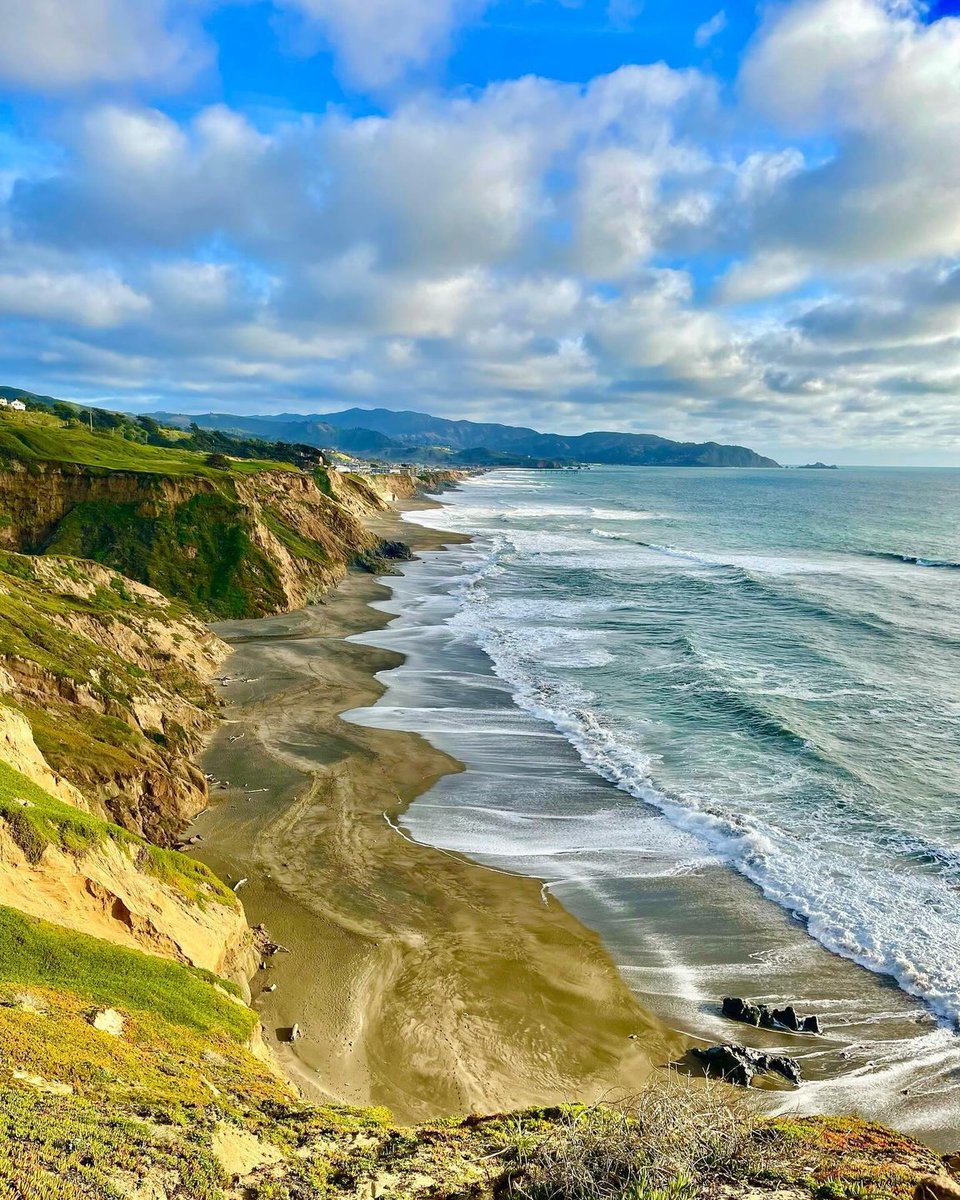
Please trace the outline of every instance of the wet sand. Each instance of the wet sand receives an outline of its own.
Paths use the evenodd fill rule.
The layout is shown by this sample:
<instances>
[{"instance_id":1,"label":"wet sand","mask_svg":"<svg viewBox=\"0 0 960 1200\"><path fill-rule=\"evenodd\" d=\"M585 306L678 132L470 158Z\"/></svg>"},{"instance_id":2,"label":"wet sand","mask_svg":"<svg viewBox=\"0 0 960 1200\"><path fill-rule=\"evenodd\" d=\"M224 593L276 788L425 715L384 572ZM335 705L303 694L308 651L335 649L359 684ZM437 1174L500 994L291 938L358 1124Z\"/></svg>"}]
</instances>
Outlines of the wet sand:
<instances>
[{"instance_id":1,"label":"wet sand","mask_svg":"<svg viewBox=\"0 0 960 1200\"><path fill-rule=\"evenodd\" d=\"M374 674L398 666L400 655L343 640L351 634L382 627L391 619L368 605L390 595L372 576L350 575L325 603L286 616L216 626L236 650L223 668L226 721L210 743L202 767L229 785L213 788L210 806L189 831L203 836L197 855L231 882L247 879L240 893L251 924L262 923L287 950L269 958L252 985L255 1005L286 1069L309 1098L389 1106L400 1120L633 1093L651 1071L683 1052L685 1041L640 1007L597 937L541 891L539 881L497 871L405 838L393 823L415 797L463 766L413 733L348 725L338 714L373 703L384 691ZM376 530L431 550L462 539L385 517ZM296 1043L283 1040L294 1023L304 1032Z\"/></svg>"}]
</instances>

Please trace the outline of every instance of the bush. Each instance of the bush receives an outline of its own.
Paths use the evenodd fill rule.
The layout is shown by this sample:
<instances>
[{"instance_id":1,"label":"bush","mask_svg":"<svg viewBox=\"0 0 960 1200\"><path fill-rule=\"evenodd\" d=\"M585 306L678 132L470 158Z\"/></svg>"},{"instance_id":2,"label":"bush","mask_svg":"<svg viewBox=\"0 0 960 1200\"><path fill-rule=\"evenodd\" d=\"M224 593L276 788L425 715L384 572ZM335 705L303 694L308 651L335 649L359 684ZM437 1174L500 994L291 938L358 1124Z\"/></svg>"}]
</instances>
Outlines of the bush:
<instances>
[{"instance_id":1,"label":"bush","mask_svg":"<svg viewBox=\"0 0 960 1200\"><path fill-rule=\"evenodd\" d=\"M514 1144L518 1167L512 1174L510 1189L513 1194L535 1200L682 1200L698 1194L705 1181L730 1181L746 1177L759 1166L758 1148L753 1135L760 1117L748 1098L731 1097L723 1090L670 1077L656 1082L631 1102L565 1110L547 1137L529 1140L519 1133Z\"/></svg>"},{"instance_id":2,"label":"bush","mask_svg":"<svg viewBox=\"0 0 960 1200\"><path fill-rule=\"evenodd\" d=\"M214 452L207 455L205 461L205 465L211 468L222 470L231 470L231 464L230 459L223 453Z\"/></svg>"}]
</instances>

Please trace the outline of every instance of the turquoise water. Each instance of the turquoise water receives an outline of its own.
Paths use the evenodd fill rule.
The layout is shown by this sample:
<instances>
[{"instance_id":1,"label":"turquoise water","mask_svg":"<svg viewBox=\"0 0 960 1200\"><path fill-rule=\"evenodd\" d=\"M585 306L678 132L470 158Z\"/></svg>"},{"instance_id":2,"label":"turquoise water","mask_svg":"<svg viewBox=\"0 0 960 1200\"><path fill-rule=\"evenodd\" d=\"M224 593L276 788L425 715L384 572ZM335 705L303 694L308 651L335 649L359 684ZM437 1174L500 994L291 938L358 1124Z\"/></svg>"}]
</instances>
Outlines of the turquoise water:
<instances>
[{"instance_id":1,"label":"turquoise water","mask_svg":"<svg viewBox=\"0 0 960 1200\"><path fill-rule=\"evenodd\" d=\"M743 900L727 925L705 917L703 946L670 925L685 897L720 910L730 890L702 882L732 867L780 909L793 932L775 928L759 909L747 922L769 955L790 946L792 988L819 974L806 999L853 1027L851 1001L859 986L806 955L806 938L898 985L901 1002L877 987L868 1020L895 1022L860 1055L858 1071L869 1074L910 1022L929 1020L927 1067L940 1062L940 1095L957 1097L952 1027L960 1018L960 474L950 470L733 471L605 468L579 472L495 471L444 497L444 508L414 519L475 536L472 545L413 567L398 584L403 616L385 642L412 655L385 698L392 722L425 731L473 767L413 806L404 824L414 836L537 875L604 933L628 977L649 992L653 944L697 981L670 984L708 1010L704 979L744 985ZM540 769L560 748L577 763ZM776 993L755 971L752 992ZM504 693L530 724L504 709ZM891 1068L890 1089L904 1082Z\"/></svg>"}]
</instances>

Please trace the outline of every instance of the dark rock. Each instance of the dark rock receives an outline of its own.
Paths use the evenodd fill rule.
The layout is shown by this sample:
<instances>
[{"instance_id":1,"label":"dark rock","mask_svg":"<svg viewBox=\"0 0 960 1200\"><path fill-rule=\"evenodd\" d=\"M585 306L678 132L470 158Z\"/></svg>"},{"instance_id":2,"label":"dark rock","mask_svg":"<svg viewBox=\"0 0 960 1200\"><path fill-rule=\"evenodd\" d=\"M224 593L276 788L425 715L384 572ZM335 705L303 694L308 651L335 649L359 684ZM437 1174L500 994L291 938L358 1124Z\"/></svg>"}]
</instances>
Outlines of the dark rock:
<instances>
[{"instance_id":1,"label":"dark rock","mask_svg":"<svg viewBox=\"0 0 960 1200\"><path fill-rule=\"evenodd\" d=\"M722 1002L721 1009L723 1016L757 1027L772 1029L784 1028L793 1032L802 1032L818 1034L822 1032L819 1018L815 1016L800 1018L793 1005L788 1005L781 1009L771 1009L765 1004L756 1004L746 999L738 997L725 997Z\"/></svg>"},{"instance_id":2,"label":"dark rock","mask_svg":"<svg viewBox=\"0 0 960 1200\"><path fill-rule=\"evenodd\" d=\"M796 1087L801 1083L801 1072L799 1064L796 1059L788 1056L766 1056L766 1066L759 1068L779 1074Z\"/></svg>"},{"instance_id":3,"label":"dark rock","mask_svg":"<svg viewBox=\"0 0 960 1200\"><path fill-rule=\"evenodd\" d=\"M772 1015L774 1020L782 1026L794 1032L799 1032L801 1027L799 1019L793 1006L789 1005L782 1009L774 1009Z\"/></svg>"},{"instance_id":4,"label":"dark rock","mask_svg":"<svg viewBox=\"0 0 960 1200\"><path fill-rule=\"evenodd\" d=\"M703 1065L708 1076L720 1078L732 1084L749 1087L756 1073L776 1073L797 1087L802 1079L799 1063L791 1057L782 1055L771 1055L736 1044L723 1044L705 1049L693 1048L691 1053Z\"/></svg>"},{"instance_id":5,"label":"dark rock","mask_svg":"<svg viewBox=\"0 0 960 1200\"><path fill-rule=\"evenodd\" d=\"M749 1087L756 1070L753 1060L753 1053L742 1047L726 1044L711 1047L706 1050L694 1048L691 1053L704 1064L707 1076L717 1077L736 1085Z\"/></svg>"},{"instance_id":6,"label":"dark rock","mask_svg":"<svg viewBox=\"0 0 960 1200\"><path fill-rule=\"evenodd\" d=\"M744 1022L758 1027L761 1019L761 1010L750 1002L738 997L725 997L722 1002L722 1015L730 1019Z\"/></svg>"}]
</instances>

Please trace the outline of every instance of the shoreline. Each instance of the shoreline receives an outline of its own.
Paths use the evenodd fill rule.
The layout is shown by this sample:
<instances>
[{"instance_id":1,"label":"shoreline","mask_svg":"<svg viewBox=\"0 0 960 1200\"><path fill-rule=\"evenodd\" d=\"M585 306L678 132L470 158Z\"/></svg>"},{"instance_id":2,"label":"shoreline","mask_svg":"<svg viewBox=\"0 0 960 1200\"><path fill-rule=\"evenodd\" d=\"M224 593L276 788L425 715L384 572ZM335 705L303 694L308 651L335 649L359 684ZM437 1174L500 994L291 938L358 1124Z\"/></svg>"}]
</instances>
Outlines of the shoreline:
<instances>
[{"instance_id":1,"label":"shoreline","mask_svg":"<svg viewBox=\"0 0 960 1200\"><path fill-rule=\"evenodd\" d=\"M195 854L228 880L247 879L241 894L251 925L263 924L288 951L269 958L250 986L269 1040L286 1070L310 1099L389 1107L401 1121L634 1093L652 1070L681 1055L689 1042L640 1007L597 935L541 893L540 881L491 868L411 840L394 825L410 803L443 777L464 767L416 734L348 725L339 714L372 704L384 691L375 674L401 664L400 654L344 641L349 635L385 627L393 618L369 606L390 591L372 576L351 574L320 604L293 614L217 626L235 650L224 667L227 721L215 734L202 760L204 769L231 785L217 789L189 831L202 837ZM370 523L378 533L410 540L415 553L469 540L402 521L397 513ZM304 1034L296 1043L283 1040L295 1023Z\"/></svg>"},{"instance_id":2,"label":"shoreline","mask_svg":"<svg viewBox=\"0 0 960 1200\"><path fill-rule=\"evenodd\" d=\"M465 547L448 567L434 555L389 582L393 623L385 632L362 639L366 644L407 652L404 666L391 677L385 705L349 716L367 726L423 732L432 745L468 764L462 779L445 778L407 813L403 827L423 843L441 846L494 867L514 868L548 884L549 893L588 928L597 931L634 994L694 1046L733 1041L800 1059L804 1086L763 1097L771 1112L855 1113L907 1131L943 1151L955 1144L956 1074L960 1051L949 1031L890 978L870 971L819 942L793 914L724 860L712 861L693 871L637 869L629 853L596 864L589 850L606 848L603 821L625 789L591 767L574 744L535 711L529 714L478 643L458 627L457 570L470 570L471 549ZM740 995L775 1007L790 1003L820 1017L825 1032L816 1038L734 1024L720 1014L720 999ZM627 842L670 866L676 854L640 828L644 820L663 822L655 807L628 804L631 822L641 822ZM597 840L586 831L572 842L554 822L601 817ZM502 806L497 797L514 792L516 802Z\"/></svg>"}]
</instances>

